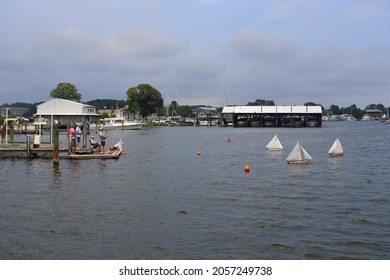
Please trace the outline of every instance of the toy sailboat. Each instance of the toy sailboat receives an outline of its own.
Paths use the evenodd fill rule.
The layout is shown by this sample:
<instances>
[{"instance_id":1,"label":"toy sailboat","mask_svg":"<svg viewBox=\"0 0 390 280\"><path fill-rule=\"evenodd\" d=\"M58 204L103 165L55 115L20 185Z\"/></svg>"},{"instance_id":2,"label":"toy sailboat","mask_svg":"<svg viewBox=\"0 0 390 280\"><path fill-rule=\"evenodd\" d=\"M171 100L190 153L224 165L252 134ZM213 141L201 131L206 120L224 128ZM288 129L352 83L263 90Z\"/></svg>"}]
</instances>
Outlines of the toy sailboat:
<instances>
[{"instance_id":1,"label":"toy sailboat","mask_svg":"<svg viewBox=\"0 0 390 280\"><path fill-rule=\"evenodd\" d=\"M283 147L276 134L272 139L266 146L266 148L270 149L271 150L282 150L283 148Z\"/></svg>"},{"instance_id":2,"label":"toy sailboat","mask_svg":"<svg viewBox=\"0 0 390 280\"><path fill-rule=\"evenodd\" d=\"M298 141L286 159L288 164L302 164L310 162L312 159L312 158L301 145L300 145Z\"/></svg>"},{"instance_id":3,"label":"toy sailboat","mask_svg":"<svg viewBox=\"0 0 390 280\"><path fill-rule=\"evenodd\" d=\"M339 157L344 155L343 147L342 147L341 143L338 138L337 138L330 149L328 153L331 157Z\"/></svg>"}]
</instances>

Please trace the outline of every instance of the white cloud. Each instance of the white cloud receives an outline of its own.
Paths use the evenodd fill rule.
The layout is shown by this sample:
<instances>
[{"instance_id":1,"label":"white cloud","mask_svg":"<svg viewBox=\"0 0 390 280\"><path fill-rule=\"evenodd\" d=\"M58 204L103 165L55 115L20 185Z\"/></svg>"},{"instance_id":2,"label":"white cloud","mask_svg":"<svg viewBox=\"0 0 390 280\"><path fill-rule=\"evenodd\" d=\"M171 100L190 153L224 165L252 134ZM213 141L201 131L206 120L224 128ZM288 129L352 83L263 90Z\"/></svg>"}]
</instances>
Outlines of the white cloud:
<instances>
[{"instance_id":1,"label":"white cloud","mask_svg":"<svg viewBox=\"0 0 390 280\"><path fill-rule=\"evenodd\" d=\"M288 19L306 16L309 14L315 4L315 1L305 0L292 0L288 1L278 1L272 2L271 6L266 11L261 17L262 20L277 20Z\"/></svg>"},{"instance_id":2,"label":"white cloud","mask_svg":"<svg viewBox=\"0 0 390 280\"><path fill-rule=\"evenodd\" d=\"M35 102L47 99L51 90L61 81L73 82L82 94L84 101L99 98L125 98L126 89L144 82L171 96L177 90L179 104L195 104L224 105L224 90L231 104L245 104L258 98L272 99L278 104L302 104L309 101L329 105L334 102L344 107L354 103L362 107L382 101L374 99L388 92L389 58L389 42L385 27L388 21L385 7L374 6L385 3L377 1L368 4L342 3L336 9L327 1L294 0L290 1L248 1L247 6L233 5L228 1L219 1L217 10L199 8L200 1L191 3L195 13L188 10L188 5L172 2L166 5L158 1L121 1L119 6L103 0L74 3L75 9L64 0L60 7L49 5L49 9L40 13L26 13L28 9L42 10L46 5L35 6L28 2L22 17L17 19L2 10L1 24L2 38L0 42L0 94L4 102L22 101ZM200 18L193 15L204 15L206 10L214 16ZM259 15L268 20L259 21ZM19 10L14 7L11 11L15 13ZM173 12L173 6L181 8Z\"/></svg>"},{"instance_id":3,"label":"white cloud","mask_svg":"<svg viewBox=\"0 0 390 280\"><path fill-rule=\"evenodd\" d=\"M173 56L179 51L182 46L176 39L162 31L144 26L136 26L125 32L112 35L106 44L110 52L118 54L120 56L128 56L126 55L138 56L142 58L151 58L165 56Z\"/></svg>"},{"instance_id":4,"label":"white cloud","mask_svg":"<svg viewBox=\"0 0 390 280\"><path fill-rule=\"evenodd\" d=\"M354 6L347 12L347 16L351 19L358 22L362 22L361 23L374 21L388 18L390 16L390 12L389 10L385 8L380 6L379 4L370 2L371 3L358 3Z\"/></svg>"},{"instance_id":5,"label":"white cloud","mask_svg":"<svg viewBox=\"0 0 390 280\"><path fill-rule=\"evenodd\" d=\"M251 29L247 29L239 32L233 39L231 43L232 48L236 53L244 58L247 57L251 59L258 60L274 60L285 59L295 54L295 48L291 42L280 36L273 34L261 32L256 31Z\"/></svg>"},{"instance_id":6,"label":"white cloud","mask_svg":"<svg viewBox=\"0 0 390 280\"><path fill-rule=\"evenodd\" d=\"M219 0L201 0L199 1L203 4L209 4L219 2Z\"/></svg>"}]
</instances>

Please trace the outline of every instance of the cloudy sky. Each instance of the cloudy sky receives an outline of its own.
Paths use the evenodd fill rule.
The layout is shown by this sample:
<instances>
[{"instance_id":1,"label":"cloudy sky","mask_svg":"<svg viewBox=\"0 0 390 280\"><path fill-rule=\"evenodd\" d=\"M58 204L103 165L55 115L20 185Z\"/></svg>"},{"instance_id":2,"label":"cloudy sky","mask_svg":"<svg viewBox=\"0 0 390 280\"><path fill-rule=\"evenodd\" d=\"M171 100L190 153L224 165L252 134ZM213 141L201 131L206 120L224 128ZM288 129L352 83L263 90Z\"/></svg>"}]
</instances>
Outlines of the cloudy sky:
<instances>
[{"instance_id":1,"label":"cloudy sky","mask_svg":"<svg viewBox=\"0 0 390 280\"><path fill-rule=\"evenodd\" d=\"M299 105L311 101L327 107L333 104L348 106L354 104L362 108L371 103L390 103L390 1L382 0L198 0L0 0L0 103L27 102L31 103L49 100L51 91L61 82L73 83L82 95L82 101L107 98L126 99L126 90L142 83L148 83L160 91L167 104L174 100L181 105L194 105L201 104L214 106L239 105L258 99L274 100L277 105Z\"/></svg>"}]
</instances>

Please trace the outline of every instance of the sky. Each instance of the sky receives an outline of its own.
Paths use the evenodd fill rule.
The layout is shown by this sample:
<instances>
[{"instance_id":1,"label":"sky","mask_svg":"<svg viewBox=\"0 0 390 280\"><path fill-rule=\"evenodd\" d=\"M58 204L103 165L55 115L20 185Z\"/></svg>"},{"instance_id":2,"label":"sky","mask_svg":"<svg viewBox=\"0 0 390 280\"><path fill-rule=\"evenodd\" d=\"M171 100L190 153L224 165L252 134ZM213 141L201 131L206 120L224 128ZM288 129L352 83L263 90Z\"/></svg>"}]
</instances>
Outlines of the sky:
<instances>
[{"instance_id":1,"label":"sky","mask_svg":"<svg viewBox=\"0 0 390 280\"><path fill-rule=\"evenodd\" d=\"M354 104L363 109L370 104L390 105L390 1L386 0L239 0L15 0L0 0L0 104L19 102L35 103L49 100L51 91L62 81L75 85L84 102L96 99L127 99L126 90L141 84L149 84L160 92L166 104L176 101L180 105L206 105L218 107L229 105L244 105L257 99L273 100L278 105L302 105L307 102L314 102L328 108L333 104L344 107Z\"/></svg>"}]
</instances>

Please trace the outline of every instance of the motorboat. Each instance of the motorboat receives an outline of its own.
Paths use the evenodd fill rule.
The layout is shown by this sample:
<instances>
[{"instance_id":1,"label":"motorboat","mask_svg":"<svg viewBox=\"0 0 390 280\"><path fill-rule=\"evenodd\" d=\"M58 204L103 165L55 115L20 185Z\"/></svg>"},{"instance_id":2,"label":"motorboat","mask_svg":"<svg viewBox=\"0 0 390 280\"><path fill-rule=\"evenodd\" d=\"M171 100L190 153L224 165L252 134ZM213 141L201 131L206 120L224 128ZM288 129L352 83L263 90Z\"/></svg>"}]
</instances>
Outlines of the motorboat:
<instances>
[{"instance_id":1,"label":"motorboat","mask_svg":"<svg viewBox=\"0 0 390 280\"><path fill-rule=\"evenodd\" d=\"M98 128L103 126L105 130L115 130L113 129L122 130L137 130L142 129L143 125L142 122L141 122L137 120L131 121L125 118L121 117L117 117L115 118L106 118L102 119L100 124L92 124L90 125L90 129L98 129Z\"/></svg>"}]
</instances>

